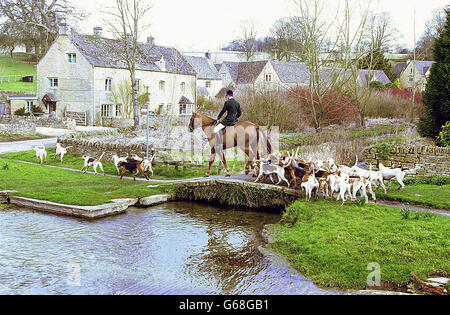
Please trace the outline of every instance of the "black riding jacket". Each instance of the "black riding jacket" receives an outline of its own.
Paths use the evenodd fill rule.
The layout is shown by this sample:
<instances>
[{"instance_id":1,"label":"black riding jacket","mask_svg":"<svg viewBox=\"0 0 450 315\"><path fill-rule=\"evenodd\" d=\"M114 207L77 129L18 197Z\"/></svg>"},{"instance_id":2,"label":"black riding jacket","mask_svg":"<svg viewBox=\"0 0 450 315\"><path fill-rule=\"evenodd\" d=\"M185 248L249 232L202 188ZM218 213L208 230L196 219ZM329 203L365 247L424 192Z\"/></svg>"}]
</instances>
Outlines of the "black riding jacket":
<instances>
[{"instance_id":1,"label":"black riding jacket","mask_svg":"<svg viewBox=\"0 0 450 315\"><path fill-rule=\"evenodd\" d=\"M233 98L225 102L224 106L222 110L219 114L217 120L219 120L223 116L225 112L227 112L227 116L225 118L221 123L225 126L232 126L236 124L239 117L241 117L241 111L240 104Z\"/></svg>"}]
</instances>

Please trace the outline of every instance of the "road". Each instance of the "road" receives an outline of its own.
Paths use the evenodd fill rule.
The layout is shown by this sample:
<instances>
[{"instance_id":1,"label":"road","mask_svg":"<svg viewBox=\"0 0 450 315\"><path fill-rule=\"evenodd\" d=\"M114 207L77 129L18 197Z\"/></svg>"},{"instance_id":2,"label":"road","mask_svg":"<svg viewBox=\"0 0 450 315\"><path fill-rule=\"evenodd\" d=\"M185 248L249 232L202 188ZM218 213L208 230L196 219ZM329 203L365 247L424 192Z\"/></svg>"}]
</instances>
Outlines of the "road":
<instances>
[{"instance_id":1,"label":"road","mask_svg":"<svg viewBox=\"0 0 450 315\"><path fill-rule=\"evenodd\" d=\"M56 146L56 144L57 138L45 138L47 139L43 139L24 141L12 142L0 143L0 155L3 154L14 152L27 151L35 149L33 148L42 144L46 147L52 147Z\"/></svg>"}]
</instances>

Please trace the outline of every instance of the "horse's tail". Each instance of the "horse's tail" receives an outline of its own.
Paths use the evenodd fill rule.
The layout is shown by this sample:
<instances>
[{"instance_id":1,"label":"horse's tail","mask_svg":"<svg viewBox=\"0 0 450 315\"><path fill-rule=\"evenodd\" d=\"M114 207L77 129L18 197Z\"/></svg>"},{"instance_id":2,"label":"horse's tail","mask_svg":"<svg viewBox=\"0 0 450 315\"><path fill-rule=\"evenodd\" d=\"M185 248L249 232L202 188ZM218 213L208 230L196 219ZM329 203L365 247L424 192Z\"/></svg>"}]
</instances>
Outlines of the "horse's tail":
<instances>
[{"instance_id":1,"label":"horse's tail","mask_svg":"<svg viewBox=\"0 0 450 315\"><path fill-rule=\"evenodd\" d=\"M272 154L272 146L270 142L269 138L267 134L264 130L263 131L259 125L257 128L257 135L258 143L261 136L263 140L263 149L262 151L264 157L267 154ZM267 150L264 150L265 149Z\"/></svg>"}]
</instances>

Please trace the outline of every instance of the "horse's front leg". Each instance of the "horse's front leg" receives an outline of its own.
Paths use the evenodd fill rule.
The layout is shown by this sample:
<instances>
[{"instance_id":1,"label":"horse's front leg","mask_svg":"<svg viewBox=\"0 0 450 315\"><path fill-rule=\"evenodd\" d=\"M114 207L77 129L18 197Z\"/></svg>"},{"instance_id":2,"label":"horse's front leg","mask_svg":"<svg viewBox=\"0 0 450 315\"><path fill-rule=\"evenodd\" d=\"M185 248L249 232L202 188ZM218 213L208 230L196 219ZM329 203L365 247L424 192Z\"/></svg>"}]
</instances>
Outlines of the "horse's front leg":
<instances>
[{"instance_id":1,"label":"horse's front leg","mask_svg":"<svg viewBox=\"0 0 450 315\"><path fill-rule=\"evenodd\" d=\"M226 159L225 154L223 150L222 150L218 153L225 167L226 173L226 177L230 177L231 175Z\"/></svg>"},{"instance_id":2,"label":"horse's front leg","mask_svg":"<svg viewBox=\"0 0 450 315\"><path fill-rule=\"evenodd\" d=\"M206 172L205 177L210 177L212 166L214 164L216 152L215 148L214 147L211 149L211 153L209 163L209 167L207 173Z\"/></svg>"}]
</instances>

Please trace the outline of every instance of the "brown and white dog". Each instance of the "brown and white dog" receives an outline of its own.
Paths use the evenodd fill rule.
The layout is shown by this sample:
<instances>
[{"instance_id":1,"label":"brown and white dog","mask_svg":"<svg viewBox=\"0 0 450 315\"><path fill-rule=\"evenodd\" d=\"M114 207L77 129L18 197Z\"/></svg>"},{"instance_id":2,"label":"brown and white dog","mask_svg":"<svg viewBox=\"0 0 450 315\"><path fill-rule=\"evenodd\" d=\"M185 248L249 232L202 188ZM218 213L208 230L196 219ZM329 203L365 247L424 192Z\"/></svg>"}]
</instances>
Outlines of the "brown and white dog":
<instances>
[{"instance_id":1,"label":"brown and white dog","mask_svg":"<svg viewBox=\"0 0 450 315\"><path fill-rule=\"evenodd\" d=\"M99 159L95 158L84 155L82 158L84 161L84 165L81 171L87 172L88 168L92 166L94 168L94 172L96 176L97 174L97 167L100 167L101 171L102 171L104 176L106 176L102 165L101 160L103 157L105 153L103 152Z\"/></svg>"},{"instance_id":2,"label":"brown and white dog","mask_svg":"<svg viewBox=\"0 0 450 315\"><path fill-rule=\"evenodd\" d=\"M46 149L44 145L40 145L42 146L36 146L34 149L34 150L36 154L37 161L40 162L41 166L46 160L47 154Z\"/></svg>"}]
</instances>

